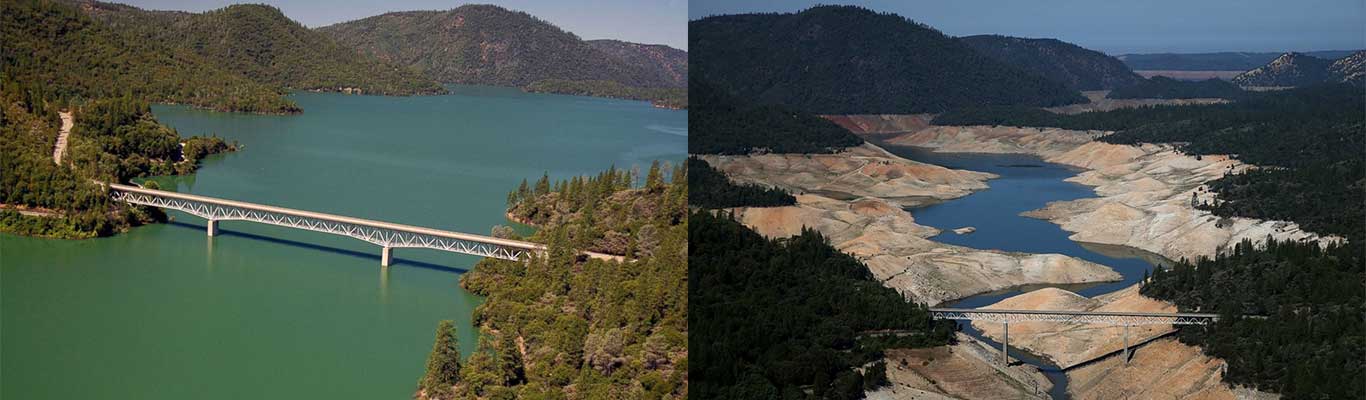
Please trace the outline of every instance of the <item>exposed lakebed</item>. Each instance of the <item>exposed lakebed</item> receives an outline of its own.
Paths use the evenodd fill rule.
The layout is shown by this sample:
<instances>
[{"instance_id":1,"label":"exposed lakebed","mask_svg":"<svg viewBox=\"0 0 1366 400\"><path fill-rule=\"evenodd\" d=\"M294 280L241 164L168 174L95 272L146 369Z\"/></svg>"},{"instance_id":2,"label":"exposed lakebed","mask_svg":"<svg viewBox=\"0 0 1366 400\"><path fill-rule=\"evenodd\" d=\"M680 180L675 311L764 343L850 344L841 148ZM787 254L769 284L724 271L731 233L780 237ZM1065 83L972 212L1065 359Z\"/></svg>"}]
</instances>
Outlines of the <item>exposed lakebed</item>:
<instances>
[{"instance_id":1,"label":"exposed lakebed","mask_svg":"<svg viewBox=\"0 0 1366 400\"><path fill-rule=\"evenodd\" d=\"M1063 181L1083 171L1072 167L1044 162L1037 156L1017 154L937 153L928 149L899 146L886 146L887 151L909 159L952 168L993 173L1000 177L989 181L990 188L956 199L910 209L917 223L938 228L943 232L930 240L968 247L1030 253L1057 253L1109 266L1124 277L1116 282L1062 285L1030 285L981 294L945 303L940 307L979 308L1041 287L1057 287L1088 297L1109 293L1134 285L1156 265L1169 263L1165 258L1149 252L1122 246L1081 243L1069 239L1070 233L1048 221L1022 216L1021 213L1042 208L1049 202L1072 200L1097 196L1089 186ZM1013 360L1026 362L1038 366L1055 385L1050 394L1055 398L1067 398L1066 377L1057 367L1037 356L1011 348L1010 353ZM1000 344L987 338L966 322L960 322L963 332L999 348ZM956 234L951 230L967 226L977 228L971 234Z\"/></svg>"},{"instance_id":2,"label":"exposed lakebed","mask_svg":"<svg viewBox=\"0 0 1366 400\"><path fill-rule=\"evenodd\" d=\"M378 247L354 239L245 222L223 221L221 236L206 238L201 218L173 212L174 223L143 227L109 238L75 241L0 236L3 332L2 398L203 399L272 398L410 398L439 320L457 320L463 354L470 355L475 343L470 314L481 300L459 288L458 279L478 258L428 250L398 249L394 266L381 270ZM153 106L157 118L188 136L214 134L245 145L243 151L209 158L195 176L157 179L162 186L184 192L484 235L504 220L505 196L523 179L533 180L546 171L554 178L597 173L611 166L644 168L657 159L681 162L686 155L687 112L653 108L646 102L526 93L506 88L455 86L450 96L389 97L299 93L292 96L306 111L298 116L272 116L216 113L175 106Z\"/></svg>"}]
</instances>

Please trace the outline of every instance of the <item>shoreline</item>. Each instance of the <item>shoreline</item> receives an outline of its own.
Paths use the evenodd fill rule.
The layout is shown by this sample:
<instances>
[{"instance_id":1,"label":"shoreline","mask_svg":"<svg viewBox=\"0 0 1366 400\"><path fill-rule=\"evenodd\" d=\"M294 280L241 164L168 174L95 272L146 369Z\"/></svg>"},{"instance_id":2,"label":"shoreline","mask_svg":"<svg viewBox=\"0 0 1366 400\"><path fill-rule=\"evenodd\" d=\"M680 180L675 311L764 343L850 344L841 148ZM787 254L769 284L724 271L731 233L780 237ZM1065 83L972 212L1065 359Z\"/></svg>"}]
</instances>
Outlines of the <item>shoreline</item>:
<instances>
[{"instance_id":1,"label":"shoreline","mask_svg":"<svg viewBox=\"0 0 1366 400\"><path fill-rule=\"evenodd\" d=\"M998 177L994 174L946 168L902 158L870 143L835 154L772 154L737 156L700 155L703 159L738 182L783 188L797 194L797 205L778 207L746 207L729 209L738 220L768 238L797 235L804 228L816 229L828 238L835 247L865 263L874 277L915 301L935 305L982 294L1026 285L1099 283L1123 280L1122 275L1109 267L1062 254L1037 254L968 248L928 239L940 233L939 229L918 224L907 208L924 205L929 197L938 202L952 200L988 188L986 181ZM829 192L843 193L845 197L831 197Z\"/></svg>"}]
</instances>

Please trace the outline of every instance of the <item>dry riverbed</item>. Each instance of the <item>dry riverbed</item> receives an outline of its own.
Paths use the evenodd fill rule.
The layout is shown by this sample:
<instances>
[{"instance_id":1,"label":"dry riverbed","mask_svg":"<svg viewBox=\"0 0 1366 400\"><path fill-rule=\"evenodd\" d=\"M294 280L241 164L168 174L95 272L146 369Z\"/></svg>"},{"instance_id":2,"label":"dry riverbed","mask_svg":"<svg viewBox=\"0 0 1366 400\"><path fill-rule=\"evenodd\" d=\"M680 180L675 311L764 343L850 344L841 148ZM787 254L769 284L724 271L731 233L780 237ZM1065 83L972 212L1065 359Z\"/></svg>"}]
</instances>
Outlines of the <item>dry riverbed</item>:
<instances>
[{"instance_id":1,"label":"dry riverbed","mask_svg":"<svg viewBox=\"0 0 1366 400\"><path fill-rule=\"evenodd\" d=\"M1019 399L1048 398L1047 393L1052 387L1052 383L1033 366L1026 364L1016 364L1009 367L1001 367L997 361L998 351L966 335L959 333L957 345L914 349L889 349L885 357L887 374L891 385L865 394L869 400L954 399Z\"/></svg>"}]
</instances>

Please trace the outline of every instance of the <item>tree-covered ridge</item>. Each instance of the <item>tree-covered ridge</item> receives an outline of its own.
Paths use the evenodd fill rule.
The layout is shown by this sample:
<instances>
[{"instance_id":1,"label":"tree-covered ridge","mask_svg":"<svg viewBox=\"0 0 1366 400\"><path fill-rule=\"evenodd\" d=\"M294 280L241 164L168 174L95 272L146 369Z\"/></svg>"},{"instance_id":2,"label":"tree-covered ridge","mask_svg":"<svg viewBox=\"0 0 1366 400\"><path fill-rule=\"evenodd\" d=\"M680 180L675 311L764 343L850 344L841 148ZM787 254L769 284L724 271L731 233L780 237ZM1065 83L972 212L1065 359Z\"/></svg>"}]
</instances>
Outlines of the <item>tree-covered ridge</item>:
<instances>
[{"instance_id":1,"label":"tree-covered ridge","mask_svg":"<svg viewBox=\"0 0 1366 400\"><path fill-rule=\"evenodd\" d=\"M487 399L522 398L555 399L578 398L682 399L688 397L687 296L687 218L679 211L686 193L682 170L668 183L661 172L648 174L642 187L630 187L627 174L611 170L591 180L536 184L529 193L540 193L538 203L551 203L555 195L570 193L576 185L594 192L576 192L593 202L578 204L563 196L553 203L564 207L564 218L549 219L533 237L549 246L548 255L523 261L483 260L461 278L462 287L488 298L475 310L474 323L480 330L478 349L458 369L458 373L420 380L419 391L427 398L471 398ZM632 258L625 263L580 257L579 253L596 235L583 232L601 228L634 227ZM448 351L440 333L428 370L450 371ZM626 212L621 220L608 216L623 200L625 208L636 208L642 203L655 203L644 210ZM550 187L563 187L552 193Z\"/></svg>"},{"instance_id":2,"label":"tree-covered ridge","mask_svg":"<svg viewBox=\"0 0 1366 400\"><path fill-rule=\"evenodd\" d=\"M1223 80L1213 78L1202 81L1183 81L1161 76L1155 76L1148 79L1141 79L1133 85L1116 89L1107 94L1106 98L1119 99L1153 98L1170 99L1210 98L1239 99L1244 95L1244 91L1238 86Z\"/></svg>"},{"instance_id":3,"label":"tree-covered ridge","mask_svg":"<svg viewBox=\"0 0 1366 400\"><path fill-rule=\"evenodd\" d=\"M39 85L15 81L5 73L0 73L0 149L0 202L7 206L34 209L48 216L23 215L14 211L0 211L0 231L31 236L66 238L85 238L108 235L129 227L161 219L165 216L155 209L115 204L95 181L126 182L133 177L193 172L200 158L218 152L229 151L234 148L216 137L190 137L182 143L177 132L160 124L151 116L146 104L129 97L73 103L45 98ZM60 123L59 108L70 109L76 121L63 163L56 165L52 157Z\"/></svg>"},{"instance_id":4,"label":"tree-covered ridge","mask_svg":"<svg viewBox=\"0 0 1366 400\"><path fill-rule=\"evenodd\" d=\"M637 58L621 56L600 50L577 36L531 15L490 5L464 5L451 10L394 12L320 28L318 30L344 45L393 64L419 71L426 77L442 82L512 86L520 87L544 79L579 81L606 80L632 87L680 87L684 82L661 70L661 64L655 62L643 63Z\"/></svg>"},{"instance_id":5,"label":"tree-covered ridge","mask_svg":"<svg viewBox=\"0 0 1366 400\"><path fill-rule=\"evenodd\" d=\"M865 143L862 139L831 121L809 113L794 111L778 106L768 105L756 106L747 104L716 87L694 79L689 86L690 107L689 124L689 154L745 154L753 152L792 153L830 153Z\"/></svg>"},{"instance_id":6,"label":"tree-covered ridge","mask_svg":"<svg viewBox=\"0 0 1366 400\"><path fill-rule=\"evenodd\" d=\"M673 224L686 217L687 188L685 182L687 173L683 166L673 168L655 161L644 175L643 187L632 189L640 177L638 171L620 170L613 167L595 176L571 178L552 182L546 174L532 184L525 181L508 195L508 215L519 222L542 227L564 226L581 223L568 235L575 245L591 251L629 257L640 257L648 254L660 238L660 226L654 220L666 220ZM552 231L544 229L531 237L537 241L549 240L545 235Z\"/></svg>"},{"instance_id":7,"label":"tree-covered ridge","mask_svg":"<svg viewBox=\"0 0 1366 400\"><path fill-rule=\"evenodd\" d=\"M75 0L85 13L133 39L158 42L176 49L194 53L227 70L239 73L254 81L284 90L289 89L331 91L355 89L364 94L397 95L430 94L445 92L440 85L409 70L386 64L374 58L361 55L354 49L341 46L326 35L308 28L288 18L276 7L253 4L234 5L202 13L144 10L127 5L81 0Z\"/></svg>"},{"instance_id":8,"label":"tree-covered ridge","mask_svg":"<svg viewBox=\"0 0 1366 400\"><path fill-rule=\"evenodd\" d=\"M705 161L695 157L691 157L687 160L689 196L688 205L706 209L717 209L737 207L768 207L794 205L796 201L792 195L778 188L768 188L753 184L735 184L721 172L712 167Z\"/></svg>"},{"instance_id":9,"label":"tree-covered ridge","mask_svg":"<svg viewBox=\"0 0 1366 400\"><path fill-rule=\"evenodd\" d=\"M937 112L964 106L1014 104L1047 107L1088 101L1083 96L1060 83L1039 77L976 52L967 45L925 25L898 16L850 6L818 6L795 14L754 14L715 16L689 22L689 46L693 56L692 74L758 104L775 104L818 114L908 113Z\"/></svg>"},{"instance_id":10,"label":"tree-covered ridge","mask_svg":"<svg viewBox=\"0 0 1366 400\"><path fill-rule=\"evenodd\" d=\"M664 45L642 44L609 39L587 40L587 43L597 50L617 58L626 63L640 65L650 65L652 70L659 76L659 81L666 82L668 87L685 88L688 81L688 63L687 52Z\"/></svg>"},{"instance_id":11,"label":"tree-covered ridge","mask_svg":"<svg viewBox=\"0 0 1366 400\"><path fill-rule=\"evenodd\" d=\"M690 215L688 258L690 350L694 355L692 362L693 396L700 399L803 399L812 398L846 399L861 398L865 388L881 383L874 372L867 376L854 369L881 358L885 348L943 345L951 340L954 324L931 319L925 306L910 302L895 290L882 285L860 261L833 248L821 234L809 229L789 239L768 240L724 214L702 211ZM910 334L893 339L858 339L861 332L886 329L908 330Z\"/></svg>"},{"instance_id":12,"label":"tree-covered ridge","mask_svg":"<svg viewBox=\"0 0 1366 400\"><path fill-rule=\"evenodd\" d=\"M1143 54L1127 54L1117 57L1134 70L1167 70L1190 71L1245 71L1259 67L1275 59L1284 53L1276 52L1219 52L1217 53L1165 53ZM1337 59L1351 54L1355 50L1332 50L1328 51L1316 51L1303 53L1311 56L1326 59Z\"/></svg>"},{"instance_id":13,"label":"tree-covered ridge","mask_svg":"<svg viewBox=\"0 0 1366 400\"><path fill-rule=\"evenodd\" d=\"M1363 285L1366 281L1366 248L1360 241L1323 247L1313 242L1282 242L1270 238L1261 249L1246 241L1216 258L1178 263L1169 271L1158 269L1141 290L1146 295L1175 302L1183 311L1217 312L1222 315L1220 321L1208 327L1186 326L1181 329L1180 337L1183 342L1200 345L1207 354L1227 360L1229 367L1223 377L1227 382L1279 393L1290 399L1337 399L1360 398L1366 391L1361 378L1366 372L1366 311ZM1235 318L1238 314L1265 316L1267 319Z\"/></svg>"},{"instance_id":14,"label":"tree-covered ridge","mask_svg":"<svg viewBox=\"0 0 1366 400\"><path fill-rule=\"evenodd\" d=\"M117 97L128 94L147 101L187 104L222 111L238 111L276 113L299 112L298 107L272 89L216 65L193 53L172 48L158 41L138 40L121 35L97 22L70 6L46 0L15 0L0 2L0 64L11 80L45 85L39 89L46 98L79 100Z\"/></svg>"},{"instance_id":15,"label":"tree-covered ridge","mask_svg":"<svg viewBox=\"0 0 1366 400\"><path fill-rule=\"evenodd\" d=\"M647 88L629 87L613 81L573 81L550 79L537 81L526 86L522 89L528 92L616 98L649 101L657 107L677 109L686 109L688 104L687 88Z\"/></svg>"},{"instance_id":16,"label":"tree-covered ridge","mask_svg":"<svg viewBox=\"0 0 1366 400\"><path fill-rule=\"evenodd\" d=\"M1127 87L1139 83L1143 78L1134 73L1122 62L1103 53L1055 39L1036 39L1012 37L999 35L975 35L958 39L982 54L1004 63L1056 82L1062 83L1075 90L1107 90Z\"/></svg>"}]
</instances>

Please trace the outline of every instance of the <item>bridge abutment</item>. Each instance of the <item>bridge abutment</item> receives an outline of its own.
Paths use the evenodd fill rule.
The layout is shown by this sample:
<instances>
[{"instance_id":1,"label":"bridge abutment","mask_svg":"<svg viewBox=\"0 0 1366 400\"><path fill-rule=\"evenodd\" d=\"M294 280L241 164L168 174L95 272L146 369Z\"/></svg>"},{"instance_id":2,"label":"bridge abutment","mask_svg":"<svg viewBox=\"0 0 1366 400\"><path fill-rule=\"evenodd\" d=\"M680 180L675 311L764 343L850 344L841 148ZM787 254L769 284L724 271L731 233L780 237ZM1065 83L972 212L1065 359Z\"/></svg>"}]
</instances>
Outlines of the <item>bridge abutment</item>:
<instances>
[{"instance_id":1,"label":"bridge abutment","mask_svg":"<svg viewBox=\"0 0 1366 400\"><path fill-rule=\"evenodd\" d=\"M390 266L392 258L392 248L387 246L382 248L381 263L382 267L386 267Z\"/></svg>"},{"instance_id":2,"label":"bridge abutment","mask_svg":"<svg viewBox=\"0 0 1366 400\"><path fill-rule=\"evenodd\" d=\"M207 236L211 237L216 236L219 232L217 222L218 224L218 220L209 219L207 222Z\"/></svg>"}]
</instances>

